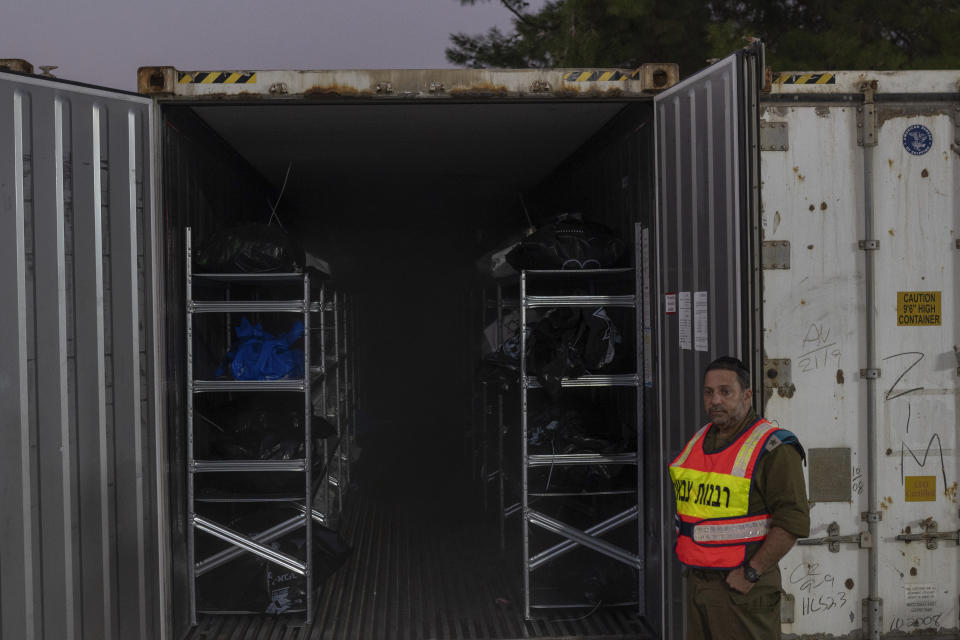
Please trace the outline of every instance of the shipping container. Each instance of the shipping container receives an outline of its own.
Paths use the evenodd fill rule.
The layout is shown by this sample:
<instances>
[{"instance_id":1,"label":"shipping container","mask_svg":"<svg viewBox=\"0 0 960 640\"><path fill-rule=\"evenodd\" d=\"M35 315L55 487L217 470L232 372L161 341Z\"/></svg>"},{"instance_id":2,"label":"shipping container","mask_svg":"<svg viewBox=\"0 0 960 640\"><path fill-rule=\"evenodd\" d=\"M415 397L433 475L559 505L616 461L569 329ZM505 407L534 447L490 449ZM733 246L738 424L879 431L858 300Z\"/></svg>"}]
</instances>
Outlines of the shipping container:
<instances>
[{"instance_id":1,"label":"shipping container","mask_svg":"<svg viewBox=\"0 0 960 640\"><path fill-rule=\"evenodd\" d=\"M959 637L957 456L960 237L957 213L960 71L763 73L762 48L755 44L678 83L674 65L649 64L637 70L185 71L163 66L140 69L138 95L32 76L23 65L0 74L0 219L5 300L2 331L0 491L8 515L0 526L0 622L3 638L683 638L682 572L673 552L673 494L665 466L706 420L700 401L701 371L715 357L732 353L751 365L756 405L768 419L795 432L806 449L812 535L783 558L782 628L788 637ZM334 280L355 302L359 454L338 525L353 548L352 557L322 586L313 618L207 615L193 607L188 415L193 351L187 349L187 226L197 244L224 227L269 220L273 213L290 233L332 266ZM621 328L640 354L634 404L621 412L638 441L636 505L621 525L635 550L606 565L615 550L562 526L552 532L595 560L594 587L628 565L630 602L566 609L531 608L525 591L521 527L545 524L533 509L503 517L506 545L500 550L499 520L474 476L479 399L473 375L479 354L480 256L560 212L578 212L619 232L636 276L635 313ZM513 435L519 411L508 405Z\"/></svg>"}]
</instances>

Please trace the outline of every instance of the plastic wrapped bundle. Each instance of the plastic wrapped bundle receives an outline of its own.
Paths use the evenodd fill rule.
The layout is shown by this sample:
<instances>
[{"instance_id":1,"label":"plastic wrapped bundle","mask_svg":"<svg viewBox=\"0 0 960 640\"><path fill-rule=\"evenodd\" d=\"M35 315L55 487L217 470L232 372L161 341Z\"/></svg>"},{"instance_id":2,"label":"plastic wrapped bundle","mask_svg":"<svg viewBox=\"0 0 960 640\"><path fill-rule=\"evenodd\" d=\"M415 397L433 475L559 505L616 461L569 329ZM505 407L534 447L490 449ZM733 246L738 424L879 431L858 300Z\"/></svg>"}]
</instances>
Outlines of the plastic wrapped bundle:
<instances>
[{"instance_id":1,"label":"plastic wrapped bundle","mask_svg":"<svg viewBox=\"0 0 960 640\"><path fill-rule=\"evenodd\" d=\"M210 272L232 272L255 273L282 272L301 272L305 263L304 250L278 225L249 224L217 232L195 252L195 264L198 270Z\"/></svg>"},{"instance_id":2,"label":"plastic wrapped bundle","mask_svg":"<svg viewBox=\"0 0 960 640\"><path fill-rule=\"evenodd\" d=\"M624 251L626 245L613 231L601 224L582 220L580 214L563 214L554 221L544 226L525 238L507 254L506 259L516 270L533 269L596 269L616 266Z\"/></svg>"},{"instance_id":3,"label":"plastic wrapped bundle","mask_svg":"<svg viewBox=\"0 0 960 640\"><path fill-rule=\"evenodd\" d=\"M304 372L304 355L302 350L292 348L293 344L302 337L304 330L303 322L297 321L287 333L278 337L266 332L260 324L252 325L244 315L235 330L237 341L227 353L226 359L229 363L229 370L235 380L270 380L303 378ZM215 374L219 377L226 373L227 367L221 366Z\"/></svg>"}]
</instances>

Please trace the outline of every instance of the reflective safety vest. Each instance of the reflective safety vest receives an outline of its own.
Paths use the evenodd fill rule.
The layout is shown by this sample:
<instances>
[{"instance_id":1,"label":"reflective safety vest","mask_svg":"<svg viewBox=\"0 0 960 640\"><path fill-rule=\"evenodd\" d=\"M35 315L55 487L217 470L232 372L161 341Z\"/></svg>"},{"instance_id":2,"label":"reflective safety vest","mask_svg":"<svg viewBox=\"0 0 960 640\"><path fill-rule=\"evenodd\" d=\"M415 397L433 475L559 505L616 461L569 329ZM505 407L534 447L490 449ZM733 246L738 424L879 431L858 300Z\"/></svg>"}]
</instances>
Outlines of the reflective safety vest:
<instances>
[{"instance_id":1,"label":"reflective safety vest","mask_svg":"<svg viewBox=\"0 0 960 640\"><path fill-rule=\"evenodd\" d=\"M741 565L746 561L747 544L764 540L769 528L770 514L765 512L750 515L750 492L755 466L761 454L785 442L798 444L794 435L760 418L734 441L716 453L706 454L703 448L704 437L712 423L700 429L670 466L669 470L674 485L677 508L677 540L675 548L679 559L685 565L704 568L731 569Z\"/></svg>"}]
</instances>

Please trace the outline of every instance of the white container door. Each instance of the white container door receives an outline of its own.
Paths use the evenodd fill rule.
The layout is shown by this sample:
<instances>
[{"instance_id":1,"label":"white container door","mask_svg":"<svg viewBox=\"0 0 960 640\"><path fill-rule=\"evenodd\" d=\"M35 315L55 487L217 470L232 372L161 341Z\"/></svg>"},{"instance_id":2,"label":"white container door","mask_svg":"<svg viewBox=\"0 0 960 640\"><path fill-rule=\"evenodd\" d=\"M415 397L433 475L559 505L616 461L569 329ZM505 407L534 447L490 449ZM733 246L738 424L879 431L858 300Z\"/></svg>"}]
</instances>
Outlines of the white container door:
<instances>
[{"instance_id":1,"label":"white container door","mask_svg":"<svg viewBox=\"0 0 960 640\"><path fill-rule=\"evenodd\" d=\"M795 431L808 452L808 488L812 502L811 537L781 561L786 591L793 597L784 631L802 636L867 633L864 602L870 594L869 544L878 551L874 578L881 615L872 635L917 632L943 634L958 629L960 563L957 483L960 472L957 456L960 314L960 165L958 161L956 96L922 88L936 75L909 72L877 74L875 146L861 144L873 133L869 104L842 84L792 92L764 103L761 126L771 132L762 152L764 237L771 255L782 255L764 273L764 349L772 375L767 382L766 416ZM870 375L877 375L872 405L876 438L871 457L867 384ZM875 372L868 371L869 319L873 322ZM877 536L868 538L867 512L878 512ZM867 250L873 255L875 281L867 279ZM871 475L877 490L872 505L869 494ZM867 309L867 291L872 285L875 301ZM871 208L873 220L871 238L865 221ZM948 84L956 88L959 73Z\"/></svg>"}]
</instances>

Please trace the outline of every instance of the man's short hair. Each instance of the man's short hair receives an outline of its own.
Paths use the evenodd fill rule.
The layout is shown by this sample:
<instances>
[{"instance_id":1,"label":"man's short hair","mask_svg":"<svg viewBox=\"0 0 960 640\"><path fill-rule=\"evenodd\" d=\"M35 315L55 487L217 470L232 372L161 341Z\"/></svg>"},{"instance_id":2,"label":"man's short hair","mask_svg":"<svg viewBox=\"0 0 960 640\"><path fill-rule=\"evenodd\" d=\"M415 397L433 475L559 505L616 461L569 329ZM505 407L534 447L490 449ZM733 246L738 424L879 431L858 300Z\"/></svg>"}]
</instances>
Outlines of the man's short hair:
<instances>
[{"instance_id":1,"label":"man's short hair","mask_svg":"<svg viewBox=\"0 0 960 640\"><path fill-rule=\"evenodd\" d=\"M733 371L736 375L743 391L751 388L750 373L746 366L737 358L730 356L723 356L716 359L707 366L704 372L704 380L707 373L713 370L724 370Z\"/></svg>"}]
</instances>

